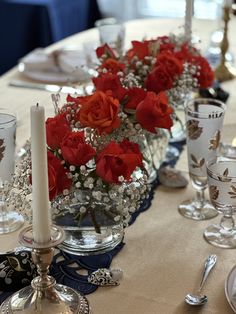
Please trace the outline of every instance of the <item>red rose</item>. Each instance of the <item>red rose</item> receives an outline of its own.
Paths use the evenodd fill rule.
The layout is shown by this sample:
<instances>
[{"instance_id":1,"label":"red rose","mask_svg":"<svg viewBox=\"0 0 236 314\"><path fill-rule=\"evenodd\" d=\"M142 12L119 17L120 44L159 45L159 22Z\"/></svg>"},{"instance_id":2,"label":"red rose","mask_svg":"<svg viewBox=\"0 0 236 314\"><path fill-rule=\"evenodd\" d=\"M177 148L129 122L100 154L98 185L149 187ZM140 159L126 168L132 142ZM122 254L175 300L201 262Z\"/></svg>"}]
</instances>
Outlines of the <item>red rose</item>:
<instances>
[{"instance_id":1,"label":"red rose","mask_svg":"<svg viewBox=\"0 0 236 314\"><path fill-rule=\"evenodd\" d=\"M153 69L147 77L145 83L146 89L149 91L153 91L157 93L167 90L173 87L173 77L168 73L166 68L165 65L159 65Z\"/></svg>"},{"instance_id":2,"label":"red rose","mask_svg":"<svg viewBox=\"0 0 236 314\"><path fill-rule=\"evenodd\" d=\"M163 52L158 55L157 60L155 67L157 67L160 65L164 65L169 75L173 77L173 78L182 74L183 70L183 63L170 53L168 52Z\"/></svg>"},{"instance_id":3,"label":"red rose","mask_svg":"<svg viewBox=\"0 0 236 314\"><path fill-rule=\"evenodd\" d=\"M116 74L114 74L107 72L109 73L101 73L98 77L94 78L93 77L93 82L97 90L105 92L107 91L111 91L113 97L118 99L121 101L124 97L127 92L127 91L122 85L119 78Z\"/></svg>"},{"instance_id":4,"label":"red rose","mask_svg":"<svg viewBox=\"0 0 236 314\"><path fill-rule=\"evenodd\" d=\"M71 165L77 166L84 165L95 156L96 152L93 147L85 142L84 133L85 132L69 132L64 138L61 144L61 153L63 157L63 159Z\"/></svg>"},{"instance_id":5,"label":"red rose","mask_svg":"<svg viewBox=\"0 0 236 314\"><path fill-rule=\"evenodd\" d=\"M120 125L120 120L118 116L119 110L120 105L118 100L112 97L107 94L100 91L97 91L89 97L88 97L86 102L84 102L78 113L77 118L83 126L92 128L97 129L100 134L104 133L108 134L112 132L112 130L118 128Z\"/></svg>"},{"instance_id":6,"label":"red rose","mask_svg":"<svg viewBox=\"0 0 236 314\"><path fill-rule=\"evenodd\" d=\"M60 159L55 156L52 152L48 151L47 155L48 157L48 170L49 190L49 196L50 200L54 199L56 196L62 194L65 189L70 189L72 182L67 176L66 171L62 165Z\"/></svg>"},{"instance_id":7,"label":"red rose","mask_svg":"<svg viewBox=\"0 0 236 314\"><path fill-rule=\"evenodd\" d=\"M100 67L102 69L106 69L107 71L112 73L115 74L119 72L123 72L125 68L125 64L117 61L117 60L110 58L109 58L105 60Z\"/></svg>"},{"instance_id":8,"label":"red rose","mask_svg":"<svg viewBox=\"0 0 236 314\"><path fill-rule=\"evenodd\" d=\"M110 58L116 58L116 54L115 53L112 49L108 44L104 44L104 45L97 48L96 50L96 54L98 58L100 58L104 55L105 55Z\"/></svg>"},{"instance_id":9,"label":"red rose","mask_svg":"<svg viewBox=\"0 0 236 314\"><path fill-rule=\"evenodd\" d=\"M60 145L63 138L70 130L69 124L65 116L65 114L60 114L52 118L48 118L46 121L46 131L47 145L52 149L56 149L60 148Z\"/></svg>"},{"instance_id":10,"label":"red rose","mask_svg":"<svg viewBox=\"0 0 236 314\"><path fill-rule=\"evenodd\" d=\"M141 60L143 60L145 56L148 56L149 54L149 42L151 41L146 41L142 42L138 41L132 41L132 48L129 50L128 51L126 55L128 59L129 60L130 60L135 56L136 56Z\"/></svg>"},{"instance_id":11,"label":"red rose","mask_svg":"<svg viewBox=\"0 0 236 314\"><path fill-rule=\"evenodd\" d=\"M179 76L180 76L183 71L183 66L182 62L178 60L178 59L168 52L164 52L160 54L159 54L157 58L157 61L154 67L154 68L147 77L146 82L146 86L147 90L153 91L157 93L161 91L164 91L169 89L173 87L173 83L175 79Z\"/></svg>"},{"instance_id":12,"label":"red rose","mask_svg":"<svg viewBox=\"0 0 236 314\"><path fill-rule=\"evenodd\" d=\"M197 54L197 50L193 47L190 47L188 43L183 43L180 48L179 50L174 53L175 57L182 61L183 62L190 62L191 64L193 56Z\"/></svg>"},{"instance_id":13,"label":"red rose","mask_svg":"<svg viewBox=\"0 0 236 314\"><path fill-rule=\"evenodd\" d=\"M142 102L138 104L136 111L136 118L142 127L152 133L156 133L156 128L164 128L169 129L173 124L170 114L173 112L173 109L169 106L167 97L164 92L160 92L158 95L152 92L148 92L146 98Z\"/></svg>"},{"instance_id":14,"label":"red rose","mask_svg":"<svg viewBox=\"0 0 236 314\"><path fill-rule=\"evenodd\" d=\"M127 101L125 105L125 109L133 109L135 110L137 106L146 96L147 92L142 88L135 87L130 89L129 88L127 95Z\"/></svg>"},{"instance_id":15,"label":"red rose","mask_svg":"<svg viewBox=\"0 0 236 314\"><path fill-rule=\"evenodd\" d=\"M70 95L69 96L68 94L66 99L68 103L72 103L76 105L71 107L75 110L79 109L78 108L78 105L81 105L85 99L89 97L90 96L80 96L74 97ZM62 107L62 108L65 107L69 106L67 104Z\"/></svg>"},{"instance_id":16,"label":"red rose","mask_svg":"<svg viewBox=\"0 0 236 314\"><path fill-rule=\"evenodd\" d=\"M168 51L173 52L175 47L176 46L172 43L170 38L168 37L170 36L161 36L157 37L157 39L158 43L159 41L160 47L159 49L160 53L166 51Z\"/></svg>"},{"instance_id":17,"label":"red rose","mask_svg":"<svg viewBox=\"0 0 236 314\"><path fill-rule=\"evenodd\" d=\"M123 176L124 180L129 181L132 174L136 167L142 167L142 155L139 148L138 144L132 143L126 140L119 144L112 140L100 153L97 158L96 163L96 172L105 182L112 183L120 184L119 177Z\"/></svg>"},{"instance_id":18,"label":"red rose","mask_svg":"<svg viewBox=\"0 0 236 314\"><path fill-rule=\"evenodd\" d=\"M198 73L197 76L198 82L201 88L206 88L211 87L214 79L214 74L208 62L205 58L201 56L198 56L194 58L194 64L199 67Z\"/></svg>"}]
</instances>

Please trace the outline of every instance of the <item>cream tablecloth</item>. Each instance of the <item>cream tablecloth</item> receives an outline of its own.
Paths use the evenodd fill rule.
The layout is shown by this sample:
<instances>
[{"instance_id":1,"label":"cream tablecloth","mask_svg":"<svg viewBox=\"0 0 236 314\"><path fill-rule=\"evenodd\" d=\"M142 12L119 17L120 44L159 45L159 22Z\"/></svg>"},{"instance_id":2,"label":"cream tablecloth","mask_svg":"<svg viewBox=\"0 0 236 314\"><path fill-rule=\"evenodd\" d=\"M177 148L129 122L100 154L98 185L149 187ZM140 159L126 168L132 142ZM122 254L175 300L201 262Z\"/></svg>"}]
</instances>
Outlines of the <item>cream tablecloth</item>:
<instances>
[{"instance_id":1,"label":"cream tablecloth","mask_svg":"<svg viewBox=\"0 0 236 314\"><path fill-rule=\"evenodd\" d=\"M227 250L215 248L204 241L202 234L204 229L210 223L219 221L219 217L209 221L198 222L186 219L179 215L177 208L178 204L195 194L190 184L186 189L172 190L160 186L156 191L151 208L146 212L141 214L133 225L126 229L125 239L126 245L113 261L112 267L121 267L125 274L120 286L114 287L99 288L96 292L88 296L94 314L181 314L192 313L215 314L224 314L232 312L226 300L224 292L224 285L227 275L236 262L236 250ZM7 86L11 80L18 77L16 67L0 78L0 107L10 108L16 112L18 117L17 146L21 146L29 136L29 107L38 102L46 107L48 116L53 113L49 92L11 87ZM163 20L151 20L133 21L126 24L127 38L127 46L130 39L140 39L145 35L149 38L156 35L163 35L171 31L177 31L179 26L183 25L183 20ZM200 308L193 308L186 305L183 300L186 293L194 290L198 286L204 260L209 253L216 253L218 257L218 262L204 289L209 298L208 304ZM224 135L228 142L236 135L236 97L235 80L222 85L230 93L230 98L228 102L228 109L225 120ZM98 41L98 32L93 29L68 38L48 49L52 49L70 44L81 44L88 41ZM210 32L215 29L216 25L215 21L194 21L193 26L194 31L202 40L202 47L206 48L209 40ZM0 251L14 247L17 242L17 232L7 235L0 235ZM236 25L235 21L231 21L230 45L236 56L236 42L234 38L233 29ZM186 161L186 155L184 151L178 163L177 168L187 172Z\"/></svg>"}]
</instances>

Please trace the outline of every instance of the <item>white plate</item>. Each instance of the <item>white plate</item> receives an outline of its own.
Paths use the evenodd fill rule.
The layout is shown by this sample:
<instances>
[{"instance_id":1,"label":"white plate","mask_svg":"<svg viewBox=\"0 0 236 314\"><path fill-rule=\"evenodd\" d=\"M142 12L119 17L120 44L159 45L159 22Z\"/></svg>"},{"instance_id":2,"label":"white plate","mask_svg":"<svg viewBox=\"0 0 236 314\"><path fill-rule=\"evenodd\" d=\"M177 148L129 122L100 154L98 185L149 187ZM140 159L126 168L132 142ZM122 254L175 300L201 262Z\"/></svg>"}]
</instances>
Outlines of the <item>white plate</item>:
<instances>
[{"instance_id":1,"label":"white plate","mask_svg":"<svg viewBox=\"0 0 236 314\"><path fill-rule=\"evenodd\" d=\"M226 281L225 282L225 294L228 302L232 309L235 314L236 312L236 297L235 300L232 300L231 295L232 297L234 281L236 280L236 266L234 266L231 270L227 277Z\"/></svg>"}]
</instances>

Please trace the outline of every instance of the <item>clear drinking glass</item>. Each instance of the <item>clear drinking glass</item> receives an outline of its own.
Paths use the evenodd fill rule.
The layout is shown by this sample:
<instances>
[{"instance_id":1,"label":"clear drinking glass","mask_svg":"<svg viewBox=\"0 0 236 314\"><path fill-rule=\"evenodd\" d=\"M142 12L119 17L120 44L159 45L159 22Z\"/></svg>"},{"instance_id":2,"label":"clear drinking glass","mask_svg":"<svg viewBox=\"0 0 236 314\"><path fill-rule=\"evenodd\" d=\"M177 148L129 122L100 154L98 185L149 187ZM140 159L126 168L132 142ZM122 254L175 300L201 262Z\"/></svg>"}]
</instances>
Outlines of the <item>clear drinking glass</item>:
<instances>
[{"instance_id":1,"label":"clear drinking glass","mask_svg":"<svg viewBox=\"0 0 236 314\"><path fill-rule=\"evenodd\" d=\"M206 220L215 217L218 213L209 201L205 199L204 192L207 186L206 162L212 158L216 157L220 142L221 132L226 107L225 104L218 100L203 98L196 98L188 102L185 107L187 147L189 172L190 178L193 186L196 191L196 197L192 200L188 200L179 205L178 210L184 217L196 220Z\"/></svg>"},{"instance_id":2,"label":"clear drinking glass","mask_svg":"<svg viewBox=\"0 0 236 314\"><path fill-rule=\"evenodd\" d=\"M11 232L18 229L23 223L23 217L14 211L10 211L7 196L7 187L10 186L6 183L10 182L12 174L14 173L15 153L15 147L16 125L16 116L8 111L4 109L0 109L0 234Z\"/></svg>"},{"instance_id":3,"label":"clear drinking glass","mask_svg":"<svg viewBox=\"0 0 236 314\"><path fill-rule=\"evenodd\" d=\"M216 210L223 214L223 215L219 224L213 224L207 227L204 232L204 237L206 241L215 246L223 248L236 248L236 231L235 222L233 218L233 215L236 209L236 160L230 159L220 156L212 160L207 163L207 171L209 192L211 201Z\"/></svg>"},{"instance_id":4,"label":"clear drinking glass","mask_svg":"<svg viewBox=\"0 0 236 314\"><path fill-rule=\"evenodd\" d=\"M101 45L106 43L112 48L120 55L122 55L124 46L125 32L125 28L123 24L118 22L115 18L106 18L98 20L97 20L94 25L98 28L100 41Z\"/></svg>"}]
</instances>

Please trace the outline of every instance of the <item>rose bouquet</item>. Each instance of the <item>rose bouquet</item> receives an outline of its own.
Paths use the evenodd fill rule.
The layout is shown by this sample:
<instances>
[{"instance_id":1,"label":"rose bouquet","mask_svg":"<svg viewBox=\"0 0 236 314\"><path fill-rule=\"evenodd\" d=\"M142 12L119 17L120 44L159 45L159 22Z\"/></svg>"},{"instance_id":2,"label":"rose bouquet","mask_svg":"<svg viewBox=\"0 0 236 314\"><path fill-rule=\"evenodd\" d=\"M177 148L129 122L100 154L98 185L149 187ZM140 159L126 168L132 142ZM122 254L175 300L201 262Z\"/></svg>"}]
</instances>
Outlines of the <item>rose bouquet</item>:
<instances>
[{"instance_id":1,"label":"rose bouquet","mask_svg":"<svg viewBox=\"0 0 236 314\"><path fill-rule=\"evenodd\" d=\"M138 144L123 136L117 137L123 119L118 100L103 92L97 90L93 95L80 97L75 100L69 95L63 106L56 108L55 116L46 119L46 134L48 150L48 165L49 193L52 206L53 219L55 223L64 227L67 231L67 238L64 242L68 252L83 252L82 243L87 245L86 251L92 250L93 244L97 246L102 245L109 249L113 247L123 239L123 227L127 227L132 213L136 211L149 194L149 188L147 184L147 175L143 163L143 157ZM31 165L30 146L28 146L27 153L17 166L13 184L16 190L20 188L26 187L24 195L30 195L31 191L30 181L31 171ZM30 199L26 207L29 211L26 215L30 217Z\"/></svg>"},{"instance_id":2,"label":"rose bouquet","mask_svg":"<svg viewBox=\"0 0 236 314\"><path fill-rule=\"evenodd\" d=\"M132 41L132 47L122 56L118 58L114 51L106 44L96 50L100 63L98 70L98 77L93 79L96 90L106 91L108 90L123 104L124 112L131 116L135 116L136 121L146 130L153 133L157 132L157 128L169 128L173 125L169 114L171 114L172 119L179 120L175 110L180 107L184 108L184 103L188 95L199 88L206 88L212 85L214 76L210 66L205 58L201 56L200 51L193 46L182 36L169 35L171 36L156 37L156 39L139 41ZM161 110L157 111L154 103L159 102Z\"/></svg>"}]
</instances>

